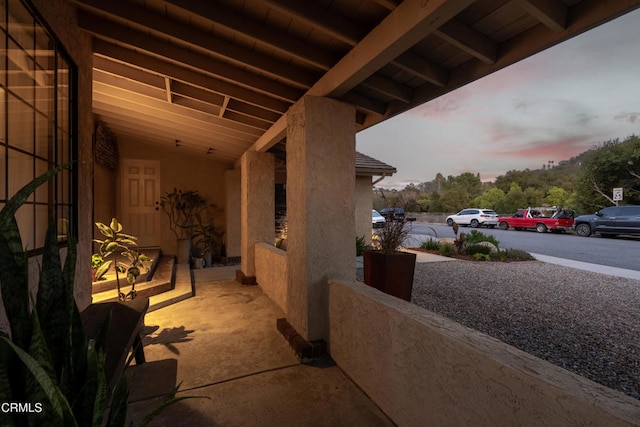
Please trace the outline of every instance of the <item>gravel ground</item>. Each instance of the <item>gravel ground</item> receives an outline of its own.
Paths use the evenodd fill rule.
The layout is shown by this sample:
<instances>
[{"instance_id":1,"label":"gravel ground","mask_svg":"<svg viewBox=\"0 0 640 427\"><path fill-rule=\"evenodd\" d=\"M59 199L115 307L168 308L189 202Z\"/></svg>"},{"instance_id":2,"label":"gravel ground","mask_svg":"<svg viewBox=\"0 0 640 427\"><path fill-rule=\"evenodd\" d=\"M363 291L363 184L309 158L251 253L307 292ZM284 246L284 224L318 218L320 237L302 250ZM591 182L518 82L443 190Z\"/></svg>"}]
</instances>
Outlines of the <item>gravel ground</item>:
<instances>
[{"instance_id":1,"label":"gravel ground","mask_svg":"<svg viewBox=\"0 0 640 427\"><path fill-rule=\"evenodd\" d=\"M412 302L476 330L480 331L538 357L640 400L640 281L604 275L536 261L504 263L461 261L416 264Z\"/></svg>"}]
</instances>

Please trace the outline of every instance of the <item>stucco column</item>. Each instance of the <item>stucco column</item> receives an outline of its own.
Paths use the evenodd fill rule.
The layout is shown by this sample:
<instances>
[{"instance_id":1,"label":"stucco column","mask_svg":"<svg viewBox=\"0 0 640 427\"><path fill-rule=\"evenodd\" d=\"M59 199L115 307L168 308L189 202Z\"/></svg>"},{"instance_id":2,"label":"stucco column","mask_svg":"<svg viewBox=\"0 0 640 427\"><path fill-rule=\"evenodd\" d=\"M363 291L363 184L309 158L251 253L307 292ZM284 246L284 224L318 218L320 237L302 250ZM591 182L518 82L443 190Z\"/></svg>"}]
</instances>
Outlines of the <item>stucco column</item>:
<instances>
[{"instance_id":1,"label":"stucco column","mask_svg":"<svg viewBox=\"0 0 640 427\"><path fill-rule=\"evenodd\" d=\"M328 339L328 278L355 280L355 214L354 199L355 177L355 107L329 98L307 96L291 107L287 114L287 207L288 241L287 245L288 281L287 319L307 341Z\"/></svg>"},{"instance_id":2,"label":"stucco column","mask_svg":"<svg viewBox=\"0 0 640 427\"><path fill-rule=\"evenodd\" d=\"M275 235L275 161L272 153L246 152L241 157L241 270L246 277L255 277L255 244L261 242L274 243Z\"/></svg>"},{"instance_id":3,"label":"stucco column","mask_svg":"<svg viewBox=\"0 0 640 427\"><path fill-rule=\"evenodd\" d=\"M238 168L224 171L225 195L226 206L225 213L226 217L225 226L225 238L224 236L227 257L234 257L241 256L241 172Z\"/></svg>"},{"instance_id":4,"label":"stucco column","mask_svg":"<svg viewBox=\"0 0 640 427\"><path fill-rule=\"evenodd\" d=\"M364 236L366 245L371 244L372 230L372 212L371 214L373 200L372 183L372 176L360 176L356 178L355 202L356 201L355 213L356 223L356 235L360 237Z\"/></svg>"}]
</instances>

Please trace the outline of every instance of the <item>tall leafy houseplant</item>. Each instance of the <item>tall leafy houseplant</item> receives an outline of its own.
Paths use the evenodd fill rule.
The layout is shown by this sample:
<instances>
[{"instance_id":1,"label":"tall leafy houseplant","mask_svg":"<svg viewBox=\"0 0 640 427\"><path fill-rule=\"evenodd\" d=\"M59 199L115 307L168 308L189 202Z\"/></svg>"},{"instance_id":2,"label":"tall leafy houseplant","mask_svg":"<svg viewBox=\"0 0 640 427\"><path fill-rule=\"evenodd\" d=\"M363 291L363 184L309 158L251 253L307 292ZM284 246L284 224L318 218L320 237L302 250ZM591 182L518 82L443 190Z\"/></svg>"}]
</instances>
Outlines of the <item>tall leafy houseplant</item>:
<instances>
[{"instance_id":1,"label":"tall leafy houseplant","mask_svg":"<svg viewBox=\"0 0 640 427\"><path fill-rule=\"evenodd\" d=\"M123 226L113 217L109 226L99 222L96 223L97 228L104 237L103 241L97 239L93 240L100 245L100 254L103 260L112 257L113 259L103 261L102 265L97 269L96 274L97 278L103 277L109 270L112 265L115 265L116 280L118 296L119 300L123 301L128 299L132 299L136 298L135 284L141 273L141 269L149 270L145 263L151 262L152 259L138 251L137 237L122 232ZM126 275L127 281L131 287L130 291L126 294L122 293L119 279L121 274ZM123 257L124 262L118 260L118 254Z\"/></svg>"},{"instance_id":2,"label":"tall leafy houseplant","mask_svg":"<svg viewBox=\"0 0 640 427\"><path fill-rule=\"evenodd\" d=\"M4 308L9 324L9 331L0 331L0 403L20 403L22 411L0 411L0 426L103 426L116 427L125 426L129 392L126 378L122 375L109 401L105 373L104 333L98 341L85 338L79 311L74 298L74 281L76 258L76 244L70 238L65 260L62 266L55 224L51 223L48 229L41 261L38 291L35 298L29 294L29 273L28 258L23 246L15 216L18 209L36 189L68 165L64 165L43 174L17 192L0 211L0 287ZM175 398L177 387L160 406L146 416L140 425L145 427L164 407L188 397Z\"/></svg>"},{"instance_id":3,"label":"tall leafy houseplant","mask_svg":"<svg viewBox=\"0 0 640 427\"><path fill-rule=\"evenodd\" d=\"M416 254L400 251L402 246L409 233L405 219L395 219L388 215L383 227L377 233L372 236L372 248L363 252L364 282L369 285L385 293L410 301L411 297L416 258Z\"/></svg>"},{"instance_id":4,"label":"tall leafy houseplant","mask_svg":"<svg viewBox=\"0 0 640 427\"><path fill-rule=\"evenodd\" d=\"M169 218L170 227L176 236L177 241L178 263L188 263L190 256L191 239L198 215L207 207L207 202L198 192L193 190L183 191L174 187L174 190L165 194L161 198L160 205Z\"/></svg>"}]
</instances>

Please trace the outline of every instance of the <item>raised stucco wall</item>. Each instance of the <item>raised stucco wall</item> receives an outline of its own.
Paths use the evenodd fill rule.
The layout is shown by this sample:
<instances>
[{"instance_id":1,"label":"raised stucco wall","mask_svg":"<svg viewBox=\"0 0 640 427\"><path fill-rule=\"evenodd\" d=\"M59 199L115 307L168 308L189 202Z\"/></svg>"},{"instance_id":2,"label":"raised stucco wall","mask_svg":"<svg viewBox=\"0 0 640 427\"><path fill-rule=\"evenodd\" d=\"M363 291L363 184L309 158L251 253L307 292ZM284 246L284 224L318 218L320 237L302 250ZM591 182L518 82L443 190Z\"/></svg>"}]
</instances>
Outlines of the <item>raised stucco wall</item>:
<instances>
[{"instance_id":1,"label":"raised stucco wall","mask_svg":"<svg viewBox=\"0 0 640 427\"><path fill-rule=\"evenodd\" d=\"M256 280L265 293L272 300L285 312L287 304L287 252L279 249L272 245L265 243L257 243L255 246L255 258Z\"/></svg>"},{"instance_id":2,"label":"raised stucco wall","mask_svg":"<svg viewBox=\"0 0 640 427\"><path fill-rule=\"evenodd\" d=\"M373 194L372 193L372 178L368 176L366 177L356 177L355 198L356 235L358 237L364 236L367 244L371 244L372 230L372 222L371 215Z\"/></svg>"},{"instance_id":3,"label":"raised stucco wall","mask_svg":"<svg viewBox=\"0 0 640 427\"><path fill-rule=\"evenodd\" d=\"M262 153L247 151L240 158L241 170L241 264L242 273L246 276L255 276L255 244L259 242L273 243L275 239L275 159L272 153Z\"/></svg>"},{"instance_id":4,"label":"raised stucco wall","mask_svg":"<svg viewBox=\"0 0 640 427\"><path fill-rule=\"evenodd\" d=\"M597 384L415 305L384 294L362 283L332 280L330 284L329 306L330 320L330 354L339 367L399 426L497 426L619 426L640 425L640 402L613 390Z\"/></svg>"},{"instance_id":5,"label":"raised stucco wall","mask_svg":"<svg viewBox=\"0 0 640 427\"><path fill-rule=\"evenodd\" d=\"M212 160L206 156L184 151L171 147L167 147L119 138L118 147L120 159L143 159L160 161L161 177L160 196L176 188L184 190L195 190L211 204L226 211L224 176L224 171L233 165ZM160 226L161 232L160 239L160 246L166 254L176 254L176 237L169 227L169 221L167 215L159 211L161 218ZM218 214L215 219L215 226L224 228L224 214ZM120 185L118 179L117 190L118 196L116 200L120 200Z\"/></svg>"}]
</instances>

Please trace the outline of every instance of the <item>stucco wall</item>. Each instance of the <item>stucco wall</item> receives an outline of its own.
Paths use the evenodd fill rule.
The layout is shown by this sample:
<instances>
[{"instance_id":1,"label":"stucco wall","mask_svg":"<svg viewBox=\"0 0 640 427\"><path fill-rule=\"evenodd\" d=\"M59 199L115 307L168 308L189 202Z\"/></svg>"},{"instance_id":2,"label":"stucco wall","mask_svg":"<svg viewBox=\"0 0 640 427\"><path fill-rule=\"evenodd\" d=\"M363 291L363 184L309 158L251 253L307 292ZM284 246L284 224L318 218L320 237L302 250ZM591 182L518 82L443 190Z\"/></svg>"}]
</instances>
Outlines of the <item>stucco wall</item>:
<instances>
[{"instance_id":1,"label":"stucco wall","mask_svg":"<svg viewBox=\"0 0 640 427\"><path fill-rule=\"evenodd\" d=\"M367 244L371 244L372 228L372 219L371 215L373 194L372 193L372 178L367 176L368 177L356 177L355 198L356 235L358 237L364 236Z\"/></svg>"},{"instance_id":2,"label":"stucco wall","mask_svg":"<svg viewBox=\"0 0 640 427\"><path fill-rule=\"evenodd\" d=\"M255 261L256 279L258 284L263 290L282 310L286 312L287 302L287 252L279 249L272 245L265 243L257 243L255 246Z\"/></svg>"},{"instance_id":3,"label":"stucco wall","mask_svg":"<svg viewBox=\"0 0 640 427\"><path fill-rule=\"evenodd\" d=\"M238 212L241 212L241 173L238 168L233 170L226 170L224 174L225 182L226 205L225 209L226 229L225 240L227 255L229 257L236 257L241 256L241 217Z\"/></svg>"},{"instance_id":4,"label":"stucco wall","mask_svg":"<svg viewBox=\"0 0 640 427\"><path fill-rule=\"evenodd\" d=\"M120 159L143 159L160 161L161 175L161 185L160 190L161 196L175 188L186 190L197 190L208 202L226 210L224 171L233 167L232 165L215 161L205 156L179 150L172 147L167 147L128 140L124 138L118 138L118 147ZM176 254L176 236L170 229L167 215L161 213L161 225L160 246L166 254ZM224 214L218 214L216 218L216 226L224 228ZM120 200L120 187L118 179L117 191L118 195L116 200ZM230 212L229 215L240 214Z\"/></svg>"},{"instance_id":5,"label":"stucco wall","mask_svg":"<svg viewBox=\"0 0 640 427\"><path fill-rule=\"evenodd\" d=\"M409 303L384 294L362 283L330 280L329 310L330 314L330 354L339 367L374 400L387 415L400 426L459 426L464 425L487 426L574 426L578 425L609 426L640 425L640 402L541 360L492 338Z\"/></svg>"}]
</instances>

